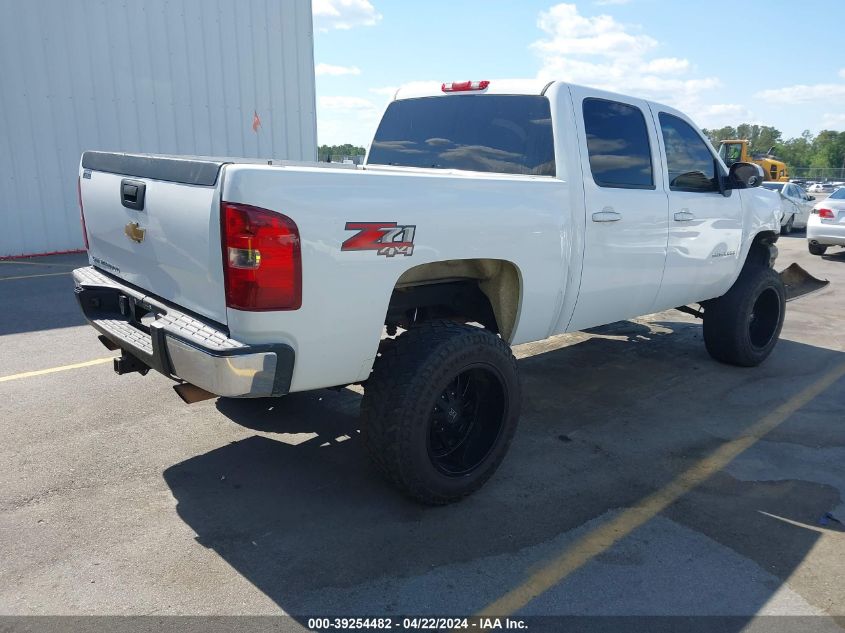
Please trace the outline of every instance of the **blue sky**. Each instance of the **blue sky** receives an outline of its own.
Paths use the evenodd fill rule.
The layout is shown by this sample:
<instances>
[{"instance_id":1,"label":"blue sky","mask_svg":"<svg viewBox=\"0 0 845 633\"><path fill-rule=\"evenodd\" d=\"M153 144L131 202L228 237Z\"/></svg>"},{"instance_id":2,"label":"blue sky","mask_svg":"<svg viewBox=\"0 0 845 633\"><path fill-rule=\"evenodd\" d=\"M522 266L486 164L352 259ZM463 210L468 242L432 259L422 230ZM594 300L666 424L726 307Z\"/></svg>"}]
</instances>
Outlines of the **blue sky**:
<instances>
[{"instance_id":1,"label":"blue sky","mask_svg":"<svg viewBox=\"0 0 845 633\"><path fill-rule=\"evenodd\" d=\"M799 135L803 130L845 129L845 42L842 29L845 22L845 3L840 0L805 0L799 3L782 0L596 0L563 3L533 0L312 0L315 26L315 59L317 74L318 139L321 144L367 143L390 95L400 85L416 81L449 81L527 77L560 79L658 100L685 110L702 128L750 122L776 126L787 137Z\"/></svg>"}]
</instances>

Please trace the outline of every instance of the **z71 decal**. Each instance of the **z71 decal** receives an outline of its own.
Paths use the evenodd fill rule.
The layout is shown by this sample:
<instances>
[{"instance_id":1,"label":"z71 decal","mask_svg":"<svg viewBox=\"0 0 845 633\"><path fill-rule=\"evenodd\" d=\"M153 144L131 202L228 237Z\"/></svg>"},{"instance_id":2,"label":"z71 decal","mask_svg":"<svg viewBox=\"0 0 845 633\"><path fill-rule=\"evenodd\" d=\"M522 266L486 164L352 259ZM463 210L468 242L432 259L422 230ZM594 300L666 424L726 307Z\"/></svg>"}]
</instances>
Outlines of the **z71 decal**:
<instances>
[{"instance_id":1,"label":"z71 decal","mask_svg":"<svg viewBox=\"0 0 845 633\"><path fill-rule=\"evenodd\" d=\"M376 250L378 255L383 255L387 257L393 257L398 254L409 256L413 254L415 225L399 225L395 222L346 222L345 230L358 232L343 242L341 251Z\"/></svg>"}]
</instances>

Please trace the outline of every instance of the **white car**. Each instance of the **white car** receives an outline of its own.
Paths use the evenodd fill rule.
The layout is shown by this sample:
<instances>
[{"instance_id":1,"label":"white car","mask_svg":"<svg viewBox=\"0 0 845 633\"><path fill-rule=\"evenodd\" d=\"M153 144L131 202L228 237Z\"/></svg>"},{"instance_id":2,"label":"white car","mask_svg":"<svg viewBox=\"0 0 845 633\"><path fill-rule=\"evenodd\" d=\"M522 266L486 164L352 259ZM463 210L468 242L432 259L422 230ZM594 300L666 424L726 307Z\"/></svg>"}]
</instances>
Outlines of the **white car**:
<instances>
[{"instance_id":1,"label":"white car","mask_svg":"<svg viewBox=\"0 0 845 633\"><path fill-rule=\"evenodd\" d=\"M301 391L363 383L361 440L377 468L406 494L425 503L442 504L462 498L482 486L503 460L518 423L521 399L518 366L509 346L676 307L702 317L705 348L718 361L747 367L761 363L775 347L784 319L787 293L783 279L773 270L781 215L778 195L759 186L765 174L757 164L736 163L727 169L697 125L679 111L657 103L560 82L528 81L462 81L400 90L386 108L362 167L86 151L78 173L90 266L74 271L76 295L84 314L109 349L122 350L114 365L118 374L145 374L151 368L178 382L177 389L186 401L214 397L274 397Z\"/></svg>"},{"instance_id":2,"label":"white car","mask_svg":"<svg viewBox=\"0 0 845 633\"><path fill-rule=\"evenodd\" d=\"M829 246L845 246L845 188L840 188L835 191L823 201L817 204L814 208L807 225L807 236L809 251L815 255L823 255Z\"/></svg>"},{"instance_id":3,"label":"white car","mask_svg":"<svg viewBox=\"0 0 845 633\"><path fill-rule=\"evenodd\" d=\"M762 186L772 191L776 191L780 194L783 213L781 221L781 234L789 234L794 229L800 229L805 228L812 210L815 198L809 195L799 186L793 183L773 182L764 182Z\"/></svg>"},{"instance_id":4,"label":"white car","mask_svg":"<svg viewBox=\"0 0 845 633\"><path fill-rule=\"evenodd\" d=\"M834 186L829 183L815 183L809 187L808 191L812 193L830 193L834 191Z\"/></svg>"}]
</instances>

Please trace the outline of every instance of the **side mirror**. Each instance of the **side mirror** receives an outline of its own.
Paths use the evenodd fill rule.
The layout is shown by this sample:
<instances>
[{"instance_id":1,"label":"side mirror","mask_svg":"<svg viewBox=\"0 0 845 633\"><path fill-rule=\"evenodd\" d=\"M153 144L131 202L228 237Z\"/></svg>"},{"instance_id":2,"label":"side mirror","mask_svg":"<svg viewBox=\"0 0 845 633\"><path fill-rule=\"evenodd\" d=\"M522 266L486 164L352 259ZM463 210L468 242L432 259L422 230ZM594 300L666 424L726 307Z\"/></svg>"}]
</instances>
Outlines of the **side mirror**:
<instances>
[{"instance_id":1,"label":"side mirror","mask_svg":"<svg viewBox=\"0 0 845 633\"><path fill-rule=\"evenodd\" d=\"M730 166L728 180L729 188L740 189L757 187L761 185L764 179L764 171L760 166L753 163L737 162Z\"/></svg>"},{"instance_id":2,"label":"side mirror","mask_svg":"<svg viewBox=\"0 0 845 633\"><path fill-rule=\"evenodd\" d=\"M816 197L811 195L806 198L810 201L814 201L816 198Z\"/></svg>"}]
</instances>

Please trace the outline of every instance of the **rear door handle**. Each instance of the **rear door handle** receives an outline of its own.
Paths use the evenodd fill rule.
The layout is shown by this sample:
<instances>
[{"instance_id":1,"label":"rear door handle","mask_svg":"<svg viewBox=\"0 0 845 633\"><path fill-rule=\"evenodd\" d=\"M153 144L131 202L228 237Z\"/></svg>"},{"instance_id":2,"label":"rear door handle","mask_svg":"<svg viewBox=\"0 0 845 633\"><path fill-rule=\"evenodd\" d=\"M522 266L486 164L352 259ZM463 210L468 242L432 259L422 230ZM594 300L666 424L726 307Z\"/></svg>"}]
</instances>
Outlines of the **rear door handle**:
<instances>
[{"instance_id":1,"label":"rear door handle","mask_svg":"<svg viewBox=\"0 0 845 633\"><path fill-rule=\"evenodd\" d=\"M674 220L680 222L691 221L695 219L695 215L687 209L683 209L674 213Z\"/></svg>"},{"instance_id":2,"label":"rear door handle","mask_svg":"<svg viewBox=\"0 0 845 633\"><path fill-rule=\"evenodd\" d=\"M613 209L606 208L601 211L593 213L592 216L592 220L595 222L613 222L621 220L622 218L621 214L612 210Z\"/></svg>"}]
</instances>

